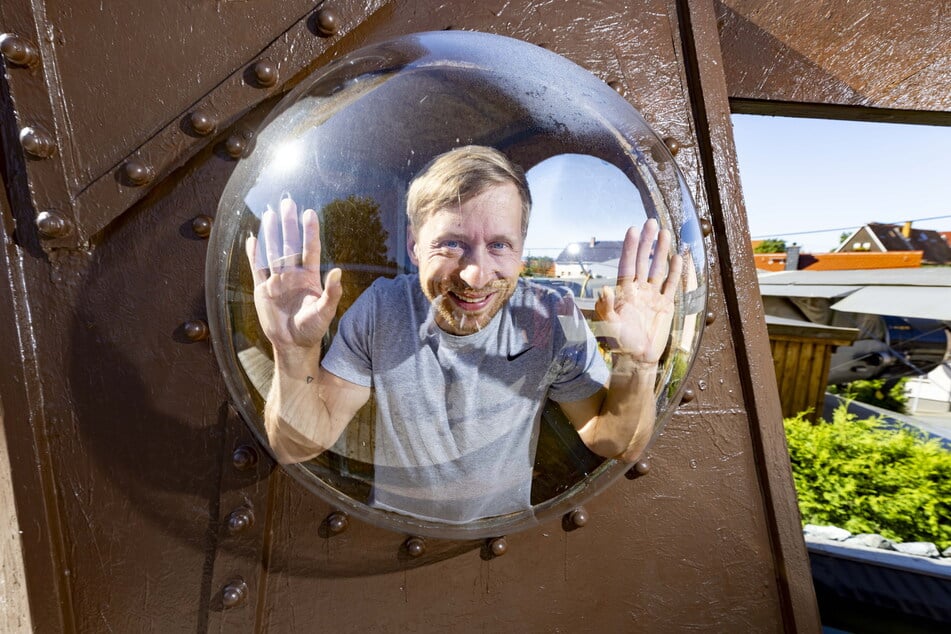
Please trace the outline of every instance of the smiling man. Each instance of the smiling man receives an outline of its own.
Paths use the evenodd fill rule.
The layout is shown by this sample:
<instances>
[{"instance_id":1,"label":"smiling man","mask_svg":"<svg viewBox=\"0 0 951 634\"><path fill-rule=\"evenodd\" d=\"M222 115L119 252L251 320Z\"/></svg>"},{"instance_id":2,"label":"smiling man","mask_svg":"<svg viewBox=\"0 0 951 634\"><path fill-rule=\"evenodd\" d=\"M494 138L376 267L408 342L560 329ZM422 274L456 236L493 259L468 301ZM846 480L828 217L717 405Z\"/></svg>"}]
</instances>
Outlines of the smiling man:
<instances>
[{"instance_id":1,"label":"smiling man","mask_svg":"<svg viewBox=\"0 0 951 634\"><path fill-rule=\"evenodd\" d=\"M437 157L411 182L407 196L408 250L419 274L377 280L341 318L336 336L325 358L320 359L320 343L333 318L341 291L339 269L331 270L322 286L319 276L320 248L318 219L314 210L305 210L298 230L296 204L285 196L278 212L266 211L261 223L269 269L255 269L255 305L265 334L274 346L275 372L265 411L266 432L275 455L284 463L306 460L330 448L372 393L376 405L373 504L377 507L432 520L460 523L529 509L531 477L541 412L548 397L558 402L589 448L602 456L634 461L651 437L655 414L654 391L658 363L670 333L674 295L682 267L679 255L670 256L670 234L649 220L641 233L632 228L625 237L617 290L608 287L595 306L616 345L609 370L585 321L570 296L519 278L531 201L523 172L496 149L467 145ZM256 240L248 239L248 255L253 267Z\"/></svg>"}]
</instances>

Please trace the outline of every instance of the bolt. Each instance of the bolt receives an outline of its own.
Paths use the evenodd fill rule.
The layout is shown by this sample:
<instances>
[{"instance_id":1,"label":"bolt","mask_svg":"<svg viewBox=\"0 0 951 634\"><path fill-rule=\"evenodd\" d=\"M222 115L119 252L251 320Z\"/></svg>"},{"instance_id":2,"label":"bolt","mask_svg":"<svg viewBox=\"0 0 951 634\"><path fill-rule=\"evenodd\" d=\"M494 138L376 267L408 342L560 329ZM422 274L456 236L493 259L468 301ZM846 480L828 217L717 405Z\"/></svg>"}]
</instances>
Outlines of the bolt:
<instances>
[{"instance_id":1,"label":"bolt","mask_svg":"<svg viewBox=\"0 0 951 634\"><path fill-rule=\"evenodd\" d=\"M676 156L679 152L681 148L680 142L674 138L668 136L663 139L664 143L670 152L672 156Z\"/></svg>"},{"instance_id":2,"label":"bolt","mask_svg":"<svg viewBox=\"0 0 951 634\"><path fill-rule=\"evenodd\" d=\"M712 231L712 226L708 219L700 219L700 226L703 237L708 237Z\"/></svg>"},{"instance_id":3,"label":"bolt","mask_svg":"<svg viewBox=\"0 0 951 634\"><path fill-rule=\"evenodd\" d=\"M235 134L228 137L225 142L225 150L228 154L230 156L235 159L241 158L247 147L247 141L243 136Z\"/></svg>"},{"instance_id":4,"label":"bolt","mask_svg":"<svg viewBox=\"0 0 951 634\"><path fill-rule=\"evenodd\" d=\"M648 459L645 458L634 464L635 465L624 474L627 478L632 480L645 475L650 471L650 464Z\"/></svg>"},{"instance_id":5,"label":"bolt","mask_svg":"<svg viewBox=\"0 0 951 634\"><path fill-rule=\"evenodd\" d=\"M147 184L154 178L154 174L150 166L135 160L129 160L123 166L122 171L125 181L132 186L141 186Z\"/></svg>"},{"instance_id":6,"label":"bolt","mask_svg":"<svg viewBox=\"0 0 951 634\"><path fill-rule=\"evenodd\" d=\"M268 60L260 60L253 65L252 70L255 79L259 86L267 88L275 85L278 80L278 72L276 67Z\"/></svg>"},{"instance_id":7,"label":"bolt","mask_svg":"<svg viewBox=\"0 0 951 634\"><path fill-rule=\"evenodd\" d=\"M208 238L210 234L213 224L213 219L207 215L199 215L194 218L192 222L192 230L199 238Z\"/></svg>"},{"instance_id":8,"label":"bolt","mask_svg":"<svg viewBox=\"0 0 951 634\"><path fill-rule=\"evenodd\" d=\"M225 586L222 591L222 604L225 609L230 609L238 606L246 600L248 593L248 587L244 580L239 578L232 581Z\"/></svg>"},{"instance_id":9,"label":"bolt","mask_svg":"<svg viewBox=\"0 0 951 634\"><path fill-rule=\"evenodd\" d=\"M682 395L681 400L682 403L686 403L690 402L694 399L696 395L693 389L685 389Z\"/></svg>"},{"instance_id":10,"label":"bolt","mask_svg":"<svg viewBox=\"0 0 951 634\"><path fill-rule=\"evenodd\" d=\"M708 325L712 324L715 321L716 317L715 313L712 311L708 311L705 315L705 324Z\"/></svg>"},{"instance_id":11,"label":"bolt","mask_svg":"<svg viewBox=\"0 0 951 634\"><path fill-rule=\"evenodd\" d=\"M213 132L217 126L217 122L214 117L205 112L200 110L196 110L189 115L188 123L191 129L198 135L205 136Z\"/></svg>"},{"instance_id":12,"label":"bolt","mask_svg":"<svg viewBox=\"0 0 951 634\"><path fill-rule=\"evenodd\" d=\"M12 34L2 34L0 37L0 52L6 60L12 64L20 66L30 66L37 62L39 58L36 48L27 40L19 36Z\"/></svg>"},{"instance_id":13,"label":"bolt","mask_svg":"<svg viewBox=\"0 0 951 634\"><path fill-rule=\"evenodd\" d=\"M256 450L252 447L248 445L241 445L234 450L232 457L233 466L237 469L243 471L251 469L258 463L258 455Z\"/></svg>"},{"instance_id":14,"label":"bolt","mask_svg":"<svg viewBox=\"0 0 951 634\"><path fill-rule=\"evenodd\" d=\"M26 153L36 158L46 159L52 156L55 151L55 144L47 131L39 126L32 127L28 126L20 130L19 138L21 145Z\"/></svg>"},{"instance_id":15,"label":"bolt","mask_svg":"<svg viewBox=\"0 0 951 634\"><path fill-rule=\"evenodd\" d=\"M50 239L57 239L65 237L71 232L72 228L71 222L59 212L53 211L43 211L38 214L35 223L40 234L43 238Z\"/></svg>"},{"instance_id":16,"label":"bolt","mask_svg":"<svg viewBox=\"0 0 951 634\"><path fill-rule=\"evenodd\" d=\"M228 532L233 535L241 532L253 526L254 522L254 515L252 509L243 505L230 513L226 521Z\"/></svg>"},{"instance_id":17,"label":"bolt","mask_svg":"<svg viewBox=\"0 0 951 634\"><path fill-rule=\"evenodd\" d=\"M204 320L189 320L183 324L184 335L190 340L196 342L202 341L208 338L209 334L209 329L207 324Z\"/></svg>"},{"instance_id":18,"label":"bolt","mask_svg":"<svg viewBox=\"0 0 951 634\"><path fill-rule=\"evenodd\" d=\"M488 548L494 557L499 557L507 553L508 547L506 538L504 537L497 537L488 541Z\"/></svg>"},{"instance_id":19,"label":"bolt","mask_svg":"<svg viewBox=\"0 0 951 634\"><path fill-rule=\"evenodd\" d=\"M403 544L410 557L418 558L425 554L426 548L425 541L419 537L411 537Z\"/></svg>"},{"instance_id":20,"label":"bolt","mask_svg":"<svg viewBox=\"0 0 951 634\"><path fill-rule=\"evenodd\" d=\"M339 18L336 11L329 7L323 7L316 13L315 22L317 33L323 37L329 37L335 35L339 29Z\"/></svg>"},{"instance_id":21,"label":"bolt","mask_svg":"<svg viewBox=\"0 0 951 634\"><path fill-rule=\"evenodd\" d=\"M575 527L579 528L583 527L588 523L589 517L587 510L580 506L579 508L575 509L569 513L568 518L569 522Z\"/></svg>"},{"instance_id":22,"label":"bolt","mask_svg":"<svg viewBox=\"0 0 951 634\"><path fill-rule=\"evenodd\" d=\"M339 534L345 531L349 526L349 519L347 514L338 511L330 514L326 520L329 531L333 534Z\"/></svg>"}]
</instances>

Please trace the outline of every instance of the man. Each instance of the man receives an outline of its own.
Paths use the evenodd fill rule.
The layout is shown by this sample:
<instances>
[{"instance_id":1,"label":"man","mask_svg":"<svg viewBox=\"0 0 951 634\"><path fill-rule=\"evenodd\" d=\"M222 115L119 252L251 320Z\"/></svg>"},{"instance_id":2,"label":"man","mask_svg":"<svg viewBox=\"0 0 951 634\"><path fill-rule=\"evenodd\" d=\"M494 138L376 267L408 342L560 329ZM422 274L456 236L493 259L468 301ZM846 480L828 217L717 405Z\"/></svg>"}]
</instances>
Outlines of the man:
<instances>
[{"instance_id":1,"label":"man","mask_svg":"<svg viewBox=\"0 0 951 634\"><path fill-rule=\"evenodd\" d=\"M320 343L333 319L341 292L340 269L330 270L323 285L319 279L320 245L317 213L306 209L298 229L296 204L285 195L278 213L268 210L261 219L269 270L255 269L255 303L261 325L274 350L275 372L265 411L266 430L274 453L283 464L306 460L331 447L373 390L377 410L373 505L431 520L461 523L529 508L531 473L541 411L547 398L557 401L587 446L599 455L633 461L651 438L655 413L654 390L658 363L670 333L674 294L682 271L681 257L670 254L671 235L650 219L640 233L631 227L624 240L617 291L607 286L595 305L611 341L616 342L609 371L591 333L570 296L528 282L519 276L531 202L523 171L494 149L469 145L436 157L412 182L407 193L408 251L419 274L377 280L344 315L326 359L320 359ZM247 243L249 260L254 268L255 238Z\"/></svg>"}]
</instances>

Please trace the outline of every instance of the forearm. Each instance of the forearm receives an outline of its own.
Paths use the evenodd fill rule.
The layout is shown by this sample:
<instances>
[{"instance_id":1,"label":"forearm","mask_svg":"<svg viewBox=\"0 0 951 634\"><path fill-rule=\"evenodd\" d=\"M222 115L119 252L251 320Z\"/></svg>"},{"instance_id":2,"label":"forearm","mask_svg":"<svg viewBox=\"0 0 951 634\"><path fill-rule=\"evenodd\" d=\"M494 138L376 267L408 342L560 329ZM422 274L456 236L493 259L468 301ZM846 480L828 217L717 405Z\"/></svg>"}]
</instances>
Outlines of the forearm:
<instances>
[{"instance_id":1,"label":"forearm","mask_svg":"<svg viewBox=\"0 0 951 634\"><path fill-rule=\"evenodd\" d=\"M286 464L303 461L320 454L335 443L346 424L335 426L327 398L327 389L323 381L323 371L320 367L319 348L282 351L275 350L275 371L265 407L265 427L269 443L280 463Z\"/></svg>"},{"instance_id":2,"label":"forearm","mask_svg":"<svg viewBox=\"0 0 951 634\"><path fill-rule=\"evenodd\" d=\"M611 377L597 416L579 432L588 447L601 456L632 462L638 458L652 437L656 415L654 392L658 368L656 363L639 361L624 353L614 353Z\"/></svg>"}]
</instances>

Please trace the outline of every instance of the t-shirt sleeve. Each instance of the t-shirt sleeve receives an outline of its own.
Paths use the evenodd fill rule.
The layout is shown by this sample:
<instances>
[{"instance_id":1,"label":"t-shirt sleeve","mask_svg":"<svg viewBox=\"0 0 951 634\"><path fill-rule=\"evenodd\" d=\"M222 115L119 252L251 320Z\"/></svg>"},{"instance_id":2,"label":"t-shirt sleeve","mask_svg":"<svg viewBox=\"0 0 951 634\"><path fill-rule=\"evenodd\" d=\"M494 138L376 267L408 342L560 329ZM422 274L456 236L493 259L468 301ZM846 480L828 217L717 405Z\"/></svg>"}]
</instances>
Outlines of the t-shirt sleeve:
<instances>
[{"instance_id":1,"label":"t-shirt sleeve","mask_svg":"<svg viewBox=\"0 0 951 634\"><path fill-rule=\"evenodd\" d=\"M371 285L340 318L337 331L326 354L322 360L321 365L326 371L357 385L368 387L372 387L372 370L371 353L373 332L371 325L375 323L376 305L374 287Z\"/></svg>"},{"instance_id":2,"label":"t-shirt sleeve","mask_svg":"<svg viewBox=\"0 0 951 634\"><path fill-rule=\"evenodd\" d=\"M596 340L584 317L571 296L561 298L557 310L558 328L554 339L556 343L555 358L555 379L549 389L549 397L556 402L571 402L585 399L592 395L607 384L610 377L610 372L601 354Z\"/></svg>"}]
</instances>

